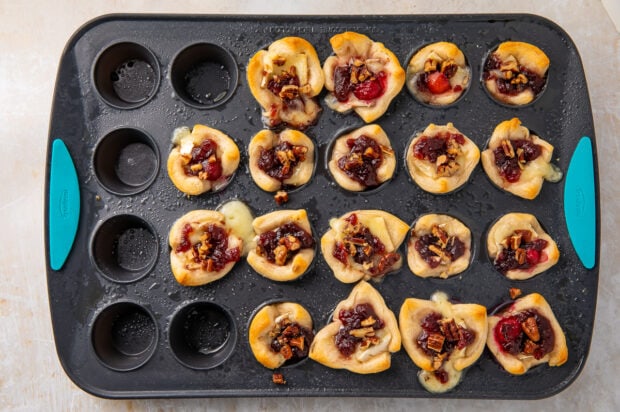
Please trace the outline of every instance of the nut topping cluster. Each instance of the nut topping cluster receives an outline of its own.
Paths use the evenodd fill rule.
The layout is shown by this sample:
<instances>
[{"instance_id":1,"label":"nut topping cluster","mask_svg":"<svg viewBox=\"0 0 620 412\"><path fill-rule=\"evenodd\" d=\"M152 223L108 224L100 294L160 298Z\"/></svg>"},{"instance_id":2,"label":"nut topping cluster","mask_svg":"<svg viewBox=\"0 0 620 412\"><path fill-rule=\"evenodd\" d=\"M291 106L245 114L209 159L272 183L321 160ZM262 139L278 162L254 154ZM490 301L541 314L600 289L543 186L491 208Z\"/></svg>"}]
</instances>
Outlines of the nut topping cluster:
<instances>
[{"instance_id":1,"label":"nut topping cluster","mask_svg":"<svg viewBox=\"0 0 620 412\"><path fill-rule=\"evenodd\" d=\"M455 73L457 71L458 67L453 59L448 59L443 61L430 57L424 64L424 73L440 72L446 76L447 78L451 78Z\"/></svg>"},{"instance_id":2,"label":"nut topping cluster","mask_svg":"<svg viewBox=\"0 0 620 412\"><path fill-rule=\"evenodd\" d=\"M271 350L282 355L286 361L297 361L307 356L310 345L314 337L313 333L296 322L291 321L288 315L285 314L277 318L273 329L269 334L271 340Z\"/></svg>"},{"instance_id":3,"label":"nut topping cluster","mask_svg":"<svg viewBox=\"0 0 620 412\"><path fill-rule=\"evenodd\" d=\"M511 55L501 63L500 68L499 68L502 73L503 77L513 85L527 84L529 81L528 77L525 74L521 73L518 63L515 57Z\"/></svg>"},{"instance_id":4,"label":"nut topping cluster","mask_svg":"<svg viewBox=\"0 0 620 412\"><path fill-rule=\"evenodd\" d=\"M443 363L449 359L450 355L455 349L460 350L466 347L474 341L475 336L474 332L461 325L457 324L453 318L443 318L441 314L437 313L431 313L424 318L421 325L423 330L417 338L417 343L428 355L432 357L432 364L433 370L437 371L442 367Z\"/></svg>"}]
</instances>

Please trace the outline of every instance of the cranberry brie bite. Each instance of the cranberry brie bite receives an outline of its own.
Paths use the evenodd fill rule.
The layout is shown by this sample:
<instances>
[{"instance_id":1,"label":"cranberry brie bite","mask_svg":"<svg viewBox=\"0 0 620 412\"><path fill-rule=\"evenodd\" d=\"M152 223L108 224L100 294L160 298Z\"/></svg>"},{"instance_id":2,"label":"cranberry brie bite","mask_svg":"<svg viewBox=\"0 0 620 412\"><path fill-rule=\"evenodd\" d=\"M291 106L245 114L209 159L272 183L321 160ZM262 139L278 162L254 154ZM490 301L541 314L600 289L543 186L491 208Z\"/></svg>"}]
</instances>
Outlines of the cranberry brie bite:
<instances>
[{"instance_id":1,"label":"cranberry brie bite","mask_svg":"<svg viewBox=\"0 0 620 412\"><path fill-rule=\"evenodd\" d=\"M484 65L483 72L483 81L486 88L493 98L508 105L524 105L533 101L543 90L547 80L547 72L550 61L546 54L539 48L529 43L513 41L508 41L500 44L494 52L490 53Z\"/></svg>"},{"instance_id":2,"label":"cranberry brie bite","mask_svg":"<svg viewBox=\"0 0 620 412\"><path fill-rule=\"evenodd\" d=\"M288 281L296 279L306 272L315 256L315 244L306 210L285 210L272 212L254 219L252 225L256 234L256 247L248 253L247 261L252 268L261 275L274 281Z\"/></svg>"},{"instance_id":3,"label":"cranberry brie bite","mask_svg":"<svg viewBox=\"0 0 620 412\"><path fill-rule=\"evenodd\" d=\"M292 188L304 185L311 179L314 168L314 145L311 139L303 133L292 129L287 129L279 133L268 130L262 130L253 137L249 145L249 166L251 175L255 183L262 189L269 192L274 192L284 188Z\"/></svg>"},{"instance_id":4,"label":"cranberry brie bite","mask_svg":"<svg viewBox=\"0 0 620 412\"><path fill-rule=\"evenodd\" d=\"M315 123L321 109L314 97L320 93L324 84L324 78L319 58L313 46L307 40L297 37L285 37L272 43L267 50L260 50L250 59L247 68L247 78L251 93L261 106L263 111L263 120L266 126L272 128L284 123L292 128L302 130Z\"/></svg>"},{"instance_id":5,"label":"cranberry brie bite","mask_svg":"<svg viewBox=\"0 0 620 412\"><path fill-rule=\"evenodd\" d=\"M334 310L332 322L318 332L310 348L309 358L333 369L346 369L357 374L367 374L380 372L389 369L391 364L391 353L399 351L401 346L401 338L395 315L386 305L385 301L378 291L365 281L361 281L353 289L347 299L340 302Z\"/></svg>"},{"instance_id":6,"label":"cranberry brie bite","mask_svg":"<svg viewBox=\"0 0 620 412\"><path fill-rule=\"evenodd\" d=\"M330 220L330 228L321 239L321 247L324 258L334 273L335 277L343 283L353 283L361 280L380 279L388 273L399 269L402 265L402 256L397 252L409 229L407 224L395 216L386 212L378 210L358 210Z\"/></svg>"},{"instance_id":7,"label":"cranberry brie bite","mask_svg":"<svg viewBox=\"0 0 620 412\"><path fill-rule=\"evenodd\" d=\"M409 267L414 274L423 278L430 277L447 278L462 272L469 266L471 254L471 232L462 222L448 215L436 214L427 214L417 219L411 232L407 247L407 257Z\"/></svg>"},{"instance_id":8,"label":"cranberry brie bite","mask_svg":"<svg viewBox=\"0 0 620 412\"><path fill-rule=\"evenodd\" d=\"M334 36L329 40L335 54L327 58L323 66L325 77L325 87L330 92L325 99L326 104L333 110L342 113L353 110L367 123L373 122L384 114L393 98L399 93L405 83L405 73L396 56L381 43L373 41L366 36L355 32L344 32Z\"/></svg>"},{"instance_id":9,"label":"cranberry brie bite","mask_svg":"<svg viewBox=\"0 0 620 412\"><path fill-rule=\"evenodd\" d=\"M206 192L220 190L229 183L239 164L240 154L238 147L230 137L218 130L202 125L196 124L190 133L189 128L183 127L175 130L172 141L174 146L169 155L167 163L167 171L172 182L179 190L189 195L199 195Z\"/></svg>"},{"instance_id":10,"label":"cranberry brie bite","mask_svg":"<svg viewBox=\"0 0 620 412\"><path fill-rule=\"evenodd\" d=\"M171 269L177 281L184 286L197 286L206 284L219 279L226 275L240 258L243 247L243 240L234 234L232 230L227 226L225 215L216 211L206 210L194 210L180 217L172 226L169 233L169 243L171 248L170 257Z\"/></svg>"},{"instance_id":11,"label":"cranberry brie bite","mask_svg":"<svg viewBox=\"0 0 620 412\"><path fill-rule=\"evenodd\" d=\"M482 165L487 175L495 185L517 196L527 199L533 199L537 197L545 180L557 183L562 177L562 172L554 165L550 163L554 149L552 145L533 134L525 127L521 125L521 121L517 118L501 122L495 129L486 148L481 155Z\"/></svg>"},{"instance_id":12,"label":"cranberry brie bite","mask_svg":"<svg viewBox=\"0 0 620 412\"><path fill-rule=\"evenodd\" d=\"M361 191L375 187L392 178L396 165L396 159L389 138L379 125L373 124L362 127L336 139L333 145L331 156L328 165L330 172L338 184L345 189L351 191Z\"/></svg>"},{"instance_id":13,"label":"cranberry brie bite","mask_svg":"<svg viewBox=\"0 0 620 412\"><path fill-rule=\"evenodd\" d=\"M480 152L476 144L454 127L451 122L444 126L431 124L421 133L412 140L407 150L406 159L408 170L414 182L427 192L438 194L448 193L460 187L467 182L470 176L480 159Z\"/></svg>"},{"instance_id":14,"label":"cranberry brie bite","mask_svg":"<svg viewBox=\"0 0 620 412\"><path fill-rule=\"evenodd\" d=\"M459 98L469 85L470 79L470 70L466 63L465 57L460 49L455 44L448 42L438 42L426 46L416 52L409 62L407 69L407 86L409 90L417 100L423 103L439 106L449 105Z\"/></svg>"},{"instance_id":15,"label":"cranberry brie bite","mask_svg":"<svg viewBox=\"0 0 620 412\"><path fill-rule=\"evenodd\" d=\"M528 279L548 269L559 261L559 250L554 240L546 233L533 215L525 213L508 213L500 218L489 230L487 238L487 247L488 253L496 269L510 279L515 280L523 280Z\"/></svg>"},{"instance_id":16,"label":"cranberry brie bite","mask_svg":"<svg viewBox=\"0 0 620 412\"><path fill-rule=\"evenodd\" d=\"M253 355L265 368L274 369L284 365L294 364L304 359L308 356L310 346L314 338L313 323L310 315L304 307L296 303L290 302L281 302L264 306L254 315L249 327L249 342Z\"/></svg>"},{"instance_id":17,"label":"cranberry brie bite","mask_svg":"<svg viewBox=\"0 0 620 412\"><path fill-rule=\"evenodd\" d=\"M539 364L546 363L550 366L560 366L568 360L568 351L564 334L548 303L543 296L537 293L532 293L517 300L500 313L488 317L488 326L487 347L506 371L515 375L523 374L532 367Z\"/></svg>"},{"instance_id":18,"label":"cranberry brie bite","mask_svg":"<svg viewBox=\"0 0 620 412\"><path fill-rule=\"evenodd\" d=\"M485 307L477 304L452 304L445 293L437 292L428 300L409 298L404 301L399 314L399 322L403 346L411 359L422 370L418 376L421 384L428 390L435 393L445 392L455 387L460 381L463 370L477 361L484 349L487 336L487 313Z\"/></svg>"}]
</instances>

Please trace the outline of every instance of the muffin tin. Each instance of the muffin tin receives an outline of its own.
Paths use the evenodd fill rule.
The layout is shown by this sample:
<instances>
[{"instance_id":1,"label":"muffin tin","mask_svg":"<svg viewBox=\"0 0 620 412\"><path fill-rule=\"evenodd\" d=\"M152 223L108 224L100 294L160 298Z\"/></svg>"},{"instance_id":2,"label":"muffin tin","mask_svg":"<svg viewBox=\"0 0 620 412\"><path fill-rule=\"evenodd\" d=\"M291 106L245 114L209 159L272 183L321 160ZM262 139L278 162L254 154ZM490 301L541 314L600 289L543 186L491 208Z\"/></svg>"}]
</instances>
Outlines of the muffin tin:
<instances>
[{"instance_id":1,"label":"muffin tin","mask_svg":"<svg viewBox=\"0 0 620 412\"><path fill-rule=\"evenodd\" d=\"M89 22L71 38L62 56L55 90L48 146L46 215L47 275L51 314L58 355L67 374L78 386L95 395L112 398L238 396L352 396L534 399L552 395L567 387L581 371L590 347L598 280L598 189L592 116L580 56L566 33L552 22L532 15L481 15L310 17L169 16L111 15ZM277 283L256 274L242 259L225 278L201 287L183 287L175 281L169 266L168 230L175 220L192 209L212 209L235 197L249 204L256 216L278 209L307 209L317 241L328 228L328 220L355 209L383 209L410 223L423 213L445 213L458 218L472 230L473 252L469 269L447 280L416 278L406 266L375 285L395 314L407 297L427 298L440 289L456 300L484 304L490 311L507 300L510 286L545 295L568 337L569 361L559 368L539 367L518 378L504 372L487 350L452 392L431 396L417 381L418 369L402 350L393 355L389 371L365 376L328 368L308 360L280 369L288 384L275 386L268 371L253 358L248 342L248 325L255 310L268 302L289 300L302 304L312 315L316 331L326 324L335 305L347 296L353 286L338 282L319 253L310 271L293 282ZM473 74L470 87L456 103L442 109L419 104L404 87L378 122L388 135L399 160L393 179L373 191L349 193L334 183L327 169L328 148L335 137L363 123L355 114L339 115L324 105L317 124L306 130L318 149L316 171L309 184L290 192L290 202L280 207L251 180L246 149L252 136L263 128L259 104L252 98L245 79L245 64L256 51L285 36L302 36L314 45L322 62L330 55L329 37L346 30L362 32L392 50L405 68L413 52L432 41L454 41L465 53ZM494 187L479 166L461 190L445 195L428 194L411 182L402 159L410 138L431 123L452 123L483 149L497 123L516 116L555 146L554 161L566 174L559 184L546 183L535 201L522 200ZM175 128L199 123L220 129L234 139L242 152L241 164L231 183L222 191L187 198L173 186L164 168ZM494 269L486 253L485 234L494 220L511 210L535 214L562 251L558 265L528 281L511 282ZM506 107L491 100L480 83L481 67L488 51L508 39L531 42L546 51L551 61L547 87L535 102L525 107Z\"/></svg>"}]
</instances>

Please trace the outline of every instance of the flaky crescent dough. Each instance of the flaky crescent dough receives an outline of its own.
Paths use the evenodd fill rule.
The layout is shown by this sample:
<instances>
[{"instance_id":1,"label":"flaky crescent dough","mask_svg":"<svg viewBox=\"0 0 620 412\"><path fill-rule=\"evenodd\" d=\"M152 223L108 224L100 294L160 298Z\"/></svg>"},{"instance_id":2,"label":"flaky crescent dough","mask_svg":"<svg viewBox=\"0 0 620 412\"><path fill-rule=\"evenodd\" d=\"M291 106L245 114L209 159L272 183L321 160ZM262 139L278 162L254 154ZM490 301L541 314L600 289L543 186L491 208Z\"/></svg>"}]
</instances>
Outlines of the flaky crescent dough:
<instances>
[{"instance_id":1,"label":"flaky crescent dough","mask_svg":"<svg viewBox=\"0 0 620 412\"><path fill-rule=\"evenodd\" d=\"M328 165L330 172L338 184L345 189L351 191L362 191L368 188L350 177L338 167L338 161L341 157L346 156L350 153L349 147L346 143L348 139L355 139L363 135L371 138L386 150L382 151L383 159L381 166L376 169L378 183L382 183L388 180L392 177L396 167L396 159L389 138L383 129L378 124L371 124L357 129L336 139Z\"/></svg>"},{"instance_id":2,"label":"flaky crescent dough","mask_svg":"<svg viewBox=\"0 0 620 412\"><path fill-rule=\"evenodd\" d=\"M314 123L321 109L313 97L319 94L323 87L324 79L319 58L313 46L303 38L297 37L285 37L274 42L265 50L258 51L249 61L247 68L247 78L251 93L261 106L268 127L274 127L281 123L284 123L295 129L303 129ZM280 96L274 94L267 87L268 80L274 75L278 75L284 70L289 70L291 66L295 66L297 75L299 79L300 103L294 107L287 107ZM285 62L280 64L281 59Z\"/></svg>"},{"instance_id":3,"label":"flaky crescent dough","mask_svg":"<svg viewBox=\"0 0 620 412\"><path fill-rule=\"evenodd\" d=\"M539 364L546 363L550 366L560 366L566 362L568 358L568 350L565 336L550 306L543 296L537 293L533 293L516 300L506 311L498 315L493 315L488 317L488 329L487 346L491 352L506 371L517 376L523 374L532 367ZM494 336L494 330L498 323L503 317L507 317L517 313L530 309L535 309L543 316L548 319L554 334L555 341L553 350L538 360L531 356L514 356L503 351Z\"/></svg>"},{"instance_id":4,"label":"flaky crescent dough","mask_svg":"<svg viewBox=\"0 0 620 412\"><path fill-rule=\"evenodd\" d=\"M240 153L238 148L234 141L228 136L221 131L202 125L198 124L193 127L190 135L186 136L177 144L173 148L169 155L167 163L167 170L170 178L174 185L181 191L189 195L198 195L220 187L226 184L228 179L233 175L239 165L240 157ZM201 144L205 139L212 139L217 145L216 157L221 160L222 172L222 177L216 181L203 180L195 176L187 175L184 170L184 167L187 163L186 157L191 154L191 149Z\"/></svg>"},{"instance_id":5,"label":"flaky crescent dough","mask_svg":"<svg viewBox=\"0 0 620 412\"><path fill-rule=\"evenodd\" d=\"M281 302L267 305L258 311L251 321L248 332L251 350L258 362L267 368L272 369L278 368L287 361L281 353L272 350L271 345L273 338L270 334L276 325L277 319L281 316L287 316L290 321L297 323L301 326L311 331L313 330L313 323L310 315L304 307L296 303L290 302Z\"/></svg>"},{"instance_id":6,"label":"flaky crescent dough","mask_svg":"<svg viewBox=\"0 0 620 412\"><path fill-rule=\"evenodd\" d=\"M494 260L501 252L504 248L502 243L517 230L530 230L533 234L533 239L542 239L548 241L547 245L540 253L548 258L544 261L542 261L532 268L525 270L514 269L506 272L505 277L514 280L523 280L528 279L548 269L557 263L559 259L559 250L556 243L543 229L534 215L523 213L508 213L500 218L490 229L487 236L487 250L490 258Z\"/></svg>"},{"instance_id":7,"label":"flaky crescent dough","mask_svg":"<svg viewBox=\"0 0 620 412\"><path fill-rule=\"evenodd\" d=\"M479 161L480 157L480 152L476 144L454 127L453 123L448 123L444 126L431 124L420 134L413 139L407 149L406 156L406 161L409 173L413 180L417 184L424 190L431 193L439 194L451 192L466 183ZM464 137L465 143L460 146L461 153L456 158L459 168L455 173L450 176L438 176L436 165L427 160L421 160L416 158L413 153L413 149L416 143L423 137L433 137L445 133L460 134Z\"/></svg>"},{"instance_id":8,"label":"flaky crescent dough","mask_svg":"<svg viewBox=\"0 0 620 412\"><path fill-rule=\"evenodd\" d=\"M381 240L386 247L386 252L396 252L401 244L404 240L409 228L407 224L392 214L379 210L358 210L347 213L339 218L330 220L330 229L325 233L321 239L321 249L325 260L332 270L337 279L344 283L353 283L362 279L367 280L373 278L372 274L360 264L355 262L349 255L346 265L336 258L332 254L336 244L343 236L343 229L348 224L345 220L353 214L357 215L360 222L369 228L370 232ZM391 269L396 270L402 266L402 257Z\"/></svg>"},{"instance_id":9,"label":"flaky crescent dough","mask_svg":"<svg viewBox=\"0 0 620 412\"><path fill-rule=\"evenodd\" d=\"M481 153L481 160L483 168L488 176L495 185L517 196L527 199L533 199L537 197L541 189L545 179L549 179L557 181L562 175L551 166L551 161L554 147L544 140L533 134L525 127L521 125L521 121L517 118L505 121L497 125L489 141L487 149ZM528 140L541 147L541 154L535 159L526 163L518 181L512 183L504 179L500 174L498 168L495 164L495 156L493 152L500 147L503 140L520 140L518 139Z\"/></svg>"},{"instance_id":10,"label":"flaky crescent dough","mask_svg":"<svg viewBox=\"0 0 620 412\"><path fill-rule=\"evenodd\" d=\"M514 41L509 41L500 44L493 55L501 61L506 61L509 59L514 58L519 66L523 67L541 77L544 77L548 69L550 62L546 54L539 48L529 43ZM490 78L484 82L488 91L494 98L502 102L512 105L524 105L530 103L536 96L530 87L526 88L518 94L512 95L501 93L498 88L495 78ZM495 76L502 76L501 70L494 70Z\"/></svg>"},{"instance_id":11,"label":"flaky crescent dough","mask_svg":"<svg viewBox=\"0 0 620 412\"><path fill-rule=\"evenodd\" d=\"M269 130L263 130L258 132L251 140L248 148L249 156L249 167L251 175L255 183L262 189L269 192L273 192L279 190L283 185L290 186L300 186L305 184L311 179L314 168L314 144L310 138L302 132L290 129L286 129L279 133ZM258 167L258 162L260 157L261 149L268 150L276 146L282 142L288 142L295 146L305 146L307 150L304 161L297 164L291 177L281 181L270 176Z\"/></svg>"},{"instance_id":12,"label":"flaky crescent dough","mask_svg":"<svg viewBox=\"0 0 620 412\"><path fill-rule=\"evenodd\" d=\"M315 253L314 248L305 248L298 251L290 260L287 264L280 266L270 262L267 258L258 254L255 249L249 252L247 258L248 264L257 272L261 275L269 279L276 281L288 281L293 280L304 274L314 259ZM262 234L269 231L274 230L287 223L295 223L311 235L312 233L306 210L300 209L298 210L281 210L272 212L255 218L252 224L256 235L256 240Z\"/></svg>"},{"instance_id":13,"label":"flaky crescent dough","mask_svg":"<svg viewBox=\"0 0 620 412\"><path fill-rule=\"evenodd\" d=\"M416 340L423 330L421 326L422 322L427 315L436 312L441 314L444 319L454 319L455 323L475 333L474 341L469 345L461 350L455 349L450 355L448 362L452 363L455 370L460 371L476 362L484 350L487 334L487 312L484 306L477 304L453 304L447 300L425 300L413 298L409 298L404 301L399 314L399 322L403 346L414 363L423 370L434 371L431 358L419 346Z\"/></svg>"},{"instance_id":14,"label":"flaky crescent dough","mask_svg":"<svg viewBox=\"0 0 620 412\"><path fill-rule=\"evenodd\" d=\"M373 122L384 114L393 98L399 93L405 82L405 72L395 55L380 42L375 42L366 36L355 32L344 32L334 36L329 40L335 54L327 58L323 66L325 77L325 87L330 92L325 101L330 108L338 112L347 112L352 109L367 123ZM383 71L388 75L384 93L377 99L370 101L359 100L351 93L347 102L338 102L333 93L335 87L334 80L334 72L337 67L351 64L354 59L361 59L374 74Z\"/></svg>"},{"instance_id":15,"label":"flaky crescent dough","mask_svg":"<svg viewBox=\"0 0 620 412\"><path fill-rule=\"evenodd\" d=\"M429 214L421 216L417 219L411 232L411 236L407 245L407 259L409 267L414 274L423 278L432 277L446 278L464 271L469 266L471 255L471 232L462 222L450 216L441 214ZM422 236L431 233L433 225L437 225L446 232L448 236L456 236L464 245L464 251L463 255L447 264L439 264L437 267L433 268L426 262L415 248L415 242Z\"/></svg>"},{"instance_id":16,"label":"flaky crescent dough","mask_svg":"<svg viewBox=\"0 0 620 412\"><path fill-rule=\"evenodd\" d=\"M440 106L450 104L457 100L467 88L470 80L470 71L466 63L465 57L461 50L453 43L444 41L430 44L424 47L414 54L407 67L407 86L411 93L420 101L428 104ZM451 60L456 64L457 69L453 76L449 78L451 89L445 92L440 94L434 94L430 92L420 90L417 86L417 81L419 77L424 71L425 63L430 59L440 63ZM462 90L458 91L454 90L455 86L460 86Z\"/></svg>"},{"instance_id":17,"label":"flaky crescent dough","mask_svg":"<svg viewBox=\"0 0 620 412\"><path fill-rule=\"evenodd\" d=\"M242 239L234 235L226 226L226 219L224 215L216 211L208 210L194 210L180 217L172 226L169 233L169 244L171 248L170 257L171 269L177 281L184 286L197 286L206 284L222 278L232 269L236 262L228 262L220 271L208 271L199 263L195 263L192 254L192 249L184 252L177 252L176 250L183 240L184 227L189 224L193 230L190 236L191 243L194 244L198 242L201 235L204 231L203 226L211 224L224 228L228 233L228 250L238 248L240 252L243 248L243 243Z\"/></svg>"},{"instance_id":18,"label":"flaky crescent dough","mask_svg":"<svg viewBox=\"0 0 620 412\"><path fill-rule=\"evenodd\" d=\"M401 338L395 315L386 305L382 295L368 283L361 280L353 289L347 299L340 302L335 309L332 322L319 331L316 335L310 348L309 357L317 362L334 369L346 369L352 372L362 374L376 373L389 369L391 364L391 353L399 351L401 347ZM376 345L371 345L364 351L358 347L350 357L343 356L335 345L335 337L342 325L337 316L342 309L351 309L360 304L370 303L379 318L385 323L384 327L375 331L379 341Z\"/></svg>"}]
</instances>

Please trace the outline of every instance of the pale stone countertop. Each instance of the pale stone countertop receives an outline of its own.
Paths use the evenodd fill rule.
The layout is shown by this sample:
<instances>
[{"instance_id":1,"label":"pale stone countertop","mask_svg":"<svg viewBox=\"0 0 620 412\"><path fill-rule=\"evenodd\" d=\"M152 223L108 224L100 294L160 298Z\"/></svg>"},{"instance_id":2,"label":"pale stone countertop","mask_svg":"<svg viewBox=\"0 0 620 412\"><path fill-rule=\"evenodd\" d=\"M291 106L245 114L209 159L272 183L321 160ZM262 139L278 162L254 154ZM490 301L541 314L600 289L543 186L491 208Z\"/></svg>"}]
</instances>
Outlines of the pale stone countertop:
<instances>
[{"instance_id":1,"label":"pale stone countertop","mask_svg":"<svg viewBox=\"0 0 620 412\"><path fill-rule=\"evenodd\" d=\"M620 75L620 36L604 5L619 23L618 6L613 0L551 1L529 0L476 0L441 2L430 0L413 2L393 0L337 2L332 0L317 0L305 2L261 0L239 1L235 0L125 1L95 2L72 0L42 0L18 1L0 0L0 127L2 178L0 185L0 221L2 225L0 256L0 410L158 410L352 410L484 410L511 411L554 410L620 410L620 359L618 323L620 284L616 271L620 266L620 256L615 248L620 242L620 178L618 132L620 128L620 87L615 83ZM99 399L87 394L74 385L62 370L55 351L48 306L43 248L43 191L50 110L57 67L64 45L75 30L88 20L110 12L266 14L403 14L527 12L540 15L555 21L569 33L581 54L587 77L599 151L601 211L601 258L597 313L590 355L583 372L573 384L560 394L540 401L509 401L346 398L136 400L118 401Z\"/></svg>"}]
</instances>

